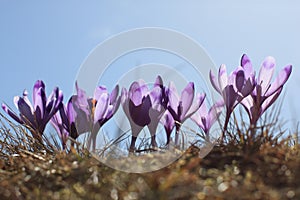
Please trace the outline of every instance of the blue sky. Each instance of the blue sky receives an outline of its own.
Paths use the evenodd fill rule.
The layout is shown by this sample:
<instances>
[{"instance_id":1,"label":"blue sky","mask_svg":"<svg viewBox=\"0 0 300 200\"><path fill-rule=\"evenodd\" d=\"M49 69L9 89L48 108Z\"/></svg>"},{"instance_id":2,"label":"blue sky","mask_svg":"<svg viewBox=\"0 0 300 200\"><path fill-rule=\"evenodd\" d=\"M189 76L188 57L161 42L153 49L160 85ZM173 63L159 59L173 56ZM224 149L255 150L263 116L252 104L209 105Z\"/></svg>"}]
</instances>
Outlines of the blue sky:
<instances>
[{"instance_id":1,"label":"blue sky","mask_svg":"<svg viewBox=\"0 0 300 200\"><path fill-rule=\"evenodd\" d=\"M284 119L296 122L300 119L297 111L300 111L298 88L300 81L299 67L300 63L300 31L299 27L300 21L300 16L299 12L300 2L295 0L283 1L249 1L245 2L235 1L219 1L215 0L207 1L191 1L187 2L179 1L91 1L87 3L82 1L49 1L45 2L37 1L25 1L1 0L0 5L0 59L1 74L0 83L0 100L7 103L13 107L12 99L16 95L20 95L25 87L31 92L34 82L38 79L45 80L48 95L54 86L60 86L67 99L72 93L75 79L80 66L93 48L98 44L108 38L123 31L135 28L150 27L161 27L176 30L191 37L204 47L217 66L224 63L230 71L238 66L242 53L248 53L257 71L262 61L266 56L271 55L275 57L277 62L276 72L289 63L293 64L293 70L292 75L285 88L286 96L284 104ZM138 62L143 62L143 58L136 58Z\"/></svg>"}]
</instances>

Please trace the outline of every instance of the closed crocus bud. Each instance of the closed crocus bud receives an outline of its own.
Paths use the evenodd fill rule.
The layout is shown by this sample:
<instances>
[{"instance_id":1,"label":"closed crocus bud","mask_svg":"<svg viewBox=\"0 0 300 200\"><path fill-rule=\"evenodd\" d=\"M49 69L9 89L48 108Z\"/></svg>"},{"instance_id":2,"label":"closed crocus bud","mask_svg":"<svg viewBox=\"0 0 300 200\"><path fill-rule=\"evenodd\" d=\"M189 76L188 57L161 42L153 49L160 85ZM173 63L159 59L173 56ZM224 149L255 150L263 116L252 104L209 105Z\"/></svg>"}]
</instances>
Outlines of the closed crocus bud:
<instances>
[{"instance_id":1,"label":"closed crocus bud","mask_svg":"<svg viewBox=\"0 0 300 200\"><path fill-rule=\"evenodd\" d=\"M132 135L132 138L130 147L130 151L134 151L135 147L135 143L138 135L143 128L143 127L147 126L151 135L151 143L153 147L158 147L155 139L156 131L159 122L162 116L165 111L166 97L165 99L164 89L161 77L159 75L156 80L152 89L149 89L144 80L139 80L132 83L128 91L123 87L122 94L122 106L125 113L130 123Z\"/></svg>"}]
</instances>

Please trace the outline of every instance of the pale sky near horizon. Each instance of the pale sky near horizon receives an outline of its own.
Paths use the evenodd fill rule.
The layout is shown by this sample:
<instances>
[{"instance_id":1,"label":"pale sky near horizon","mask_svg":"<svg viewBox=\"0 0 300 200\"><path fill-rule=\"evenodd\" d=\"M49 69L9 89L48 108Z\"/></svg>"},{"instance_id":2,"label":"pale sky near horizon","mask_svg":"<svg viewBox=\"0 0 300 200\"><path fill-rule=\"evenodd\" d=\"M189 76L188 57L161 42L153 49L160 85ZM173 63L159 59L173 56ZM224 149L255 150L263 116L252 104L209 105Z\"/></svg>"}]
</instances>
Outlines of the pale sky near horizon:
<instances>
[{"instance_id":1,"label":"pale sky near horizon","mask_svg":"<svg viewBox=\"0 0 300 200\"><path fill-rule=\"evenodd\" d=\"M27 1L1 0L0 5L0 59L1 57L0 100L13 107L13 96L22 94L23 89L27 88L31 94L33 85L36 80L41 79L46 83L47 95L51 92L54 86L58 86L64 91L65 101L71 96L77 72L84 60L95 47L109 37L124 31L135 28L150 27L160 27L175 30L187 35L203 46L218 68L219 64L226 64L229 72L238 66L243 53L247 53L252 61L257 72L263 59L271 54L277 61L276 73L287 64L293 64L293 72L284 89L286 96L283 106L284 120L288 120L295 125L300 119L300 97L299 93L300 75L299 71L300 61L300 12L300 2L295 0L283 1L250 1L244 2L231 0L227 1L189 1L189 3L177 1L91 1L87 4L82 1L47 1L43 3L39 1ZM137 56L136 61L143 63L143 58Z\"/></svg>"}]
</instances>

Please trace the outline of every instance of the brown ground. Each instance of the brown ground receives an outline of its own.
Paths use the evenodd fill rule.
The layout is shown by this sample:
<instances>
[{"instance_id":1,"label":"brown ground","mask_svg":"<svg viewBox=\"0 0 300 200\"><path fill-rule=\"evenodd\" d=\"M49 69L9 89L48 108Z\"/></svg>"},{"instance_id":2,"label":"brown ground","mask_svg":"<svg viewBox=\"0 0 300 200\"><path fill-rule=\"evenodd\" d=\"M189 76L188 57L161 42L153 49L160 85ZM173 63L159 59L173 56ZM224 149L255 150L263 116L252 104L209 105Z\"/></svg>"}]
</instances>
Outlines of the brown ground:
<instances>
[{"instance_id":1,"label":"brown ground","mask_svg":"<svg viewBox=\"0 0 300 200\"><path fill-rule=\"evenodd\" d=\"M245 199L300 199L300 148L298 144L288 146L283 144L271 145L265 143L257 150L248 150L242 147L230 145L224 147L216 146L204 159L198 158L198 148L192 147L179 159L169 166L158 171L142 174L130 174L112 169L102 164L98 160L86 155L79 155L75 153L45 153L22 150L17 154L9 155L2 152L0 156L0 199L119 199Z\"/></svg>"}]
</instances>

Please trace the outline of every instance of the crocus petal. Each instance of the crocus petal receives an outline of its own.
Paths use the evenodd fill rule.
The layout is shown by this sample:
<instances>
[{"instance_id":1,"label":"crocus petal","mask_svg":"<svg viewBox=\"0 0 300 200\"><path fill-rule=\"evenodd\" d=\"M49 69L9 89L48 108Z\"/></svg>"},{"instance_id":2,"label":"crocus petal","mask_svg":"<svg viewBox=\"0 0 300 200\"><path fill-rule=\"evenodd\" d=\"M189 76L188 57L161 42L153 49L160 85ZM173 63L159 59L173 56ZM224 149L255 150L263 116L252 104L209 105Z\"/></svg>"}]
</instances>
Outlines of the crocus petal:
<instances>
[{"instance_id":1,"label":"crocus petal","mask_svg":"<svg viewBox=\"0 0 300 200\"><path fill-rule=\"evenodd\" d=\"M122 88L121 95L121 102L123 109L124 112L129 120L130 121L132 121L129 111L129 104L128 93L126 89L127 88Z\"/></svg>"},{"instance_id":2,"label":"crocus petal","mask_svg":"<svg viewBox=\"0 0 300 200\"><path fill-rule=\"evenodd\" d=\"M170 132L168 133L172 132L173 129L175 125L175 122L172 116L169 112L170 111L166 111L161 119L161 121L165 128L167 132Z\"/></svg>"},{"instance_id":3,"label":"crocus petal","mask_svg":"<svg viewBox=\"0 0 300 200\"><path fill-rule=\"evenodd\" d=\"M213 74L211 70L210 71L210 81L212 85L217 92L221 94L221 90L220 89L219 84L216 78Z\"/></svg>"},{"instance_id":4,"label":"crocus petal","mask_svg":"<svg viewBox=\"0 0 300 200\"><path fill-rule=\"evenodd\" d=\"M177 90L174 83L171 81L170 81L168 89L168 96L169 102L169 106L172 110L177 111L177 110L179 103L179 97L177 91Z\"/></svg>"},{"instance_id":5,"label":"crocus petal","mask_svg":"<svg viewBox=\"0 0 300 200\"><path fill-rule=\"evenodd\" d=\"M120 105L121 99L121 97L118 97L112 105L111 103L108 107L108 109L105 117L105 121L102 122L105 123L107 121L115 114L118 109Z\"/></svg>"},{"instance_id":6,"label":"crocus petal","mask_svg":"<svg viewBox=\"0 0 300 200\"><path fill-rule=\"evenodd\" d=\"M244 70L246 80L247 79L251 77L254 76L254 72L253 69L252 64L249 58L246 54L244 54L241 59L241 65Z\"/></svg>"},{"instance_id":7,"label":"crocus petal","mask_svg":"<svg viewBox=\"0 0 300 200\"><path fill-rule=\"evenodd\" d=\"M80 134L90 131L92 126L93 121L92 121L91 117L92 115L90 109L87 114L84 108L83 110L80 106L78 106L76 100L78 97L77 95L73 95L70 99L67 107L67 111L69 118L70 121L70 125L74 124L75 126L75 128L71 129L71 137L73 136L77 137Z\"/></svg>"},{"instance_id":8,"label":"crocus petal","mask_svg":"<svg viewBox=\"0 0 300 200\"><path fill-rule=\"evenodd\" d=\"M75 123L75 120L77 116L76 117L76 113L74 109L72 99L70 99L67 105L67 108L65 109L66 111L67 117L69 120L70 125L71 123Z\"/></svg>"},{"instance_id":9,"label":"crocus petal","mask_svg":"<svg viewBox=\"0 0 300 200\"><path fill-rule=\"evenodd\" d=\"M201 119L203 118L201 117L206 117L207 115L207 113L203 111L200 111L200 109L202 110L206 110L206 106L204 102L203 103L200 107L198 111L194 113L191 117L192 122L193 121L203 130L205 129L204 125Z\"/></svg>"},{"instance_id":10,"label":"crocus petal","mask_svg":"<svg viewBox=\"0 0 300 200\"><path fill-rule=\"evenodd\" d=\"M45 85L43 81L41 80L37 80L35 84L34 83L33 92L33 105L35 105L37 94L38 90L41 88L43 88L45 91Z\"/></svg>"},{"instance_id":11,"label":"crocus petal","mask_svg":"<svg viewBox=\"0 0 300 200\"><path fill-rule=\"evenodd\" d=\"M57 113L51 118L50 122L56 131L61 141L63 148L64 149L66 145L67 140L69 135L68 131L64 128L62 121L62 120L59 113Z\"/></svg>"},{"instance_id":12,"label":"crocus petal","mask_svg":"<svg viewBox=\"0 0 300 200\"><path fill-rule=\"evenodd\" d=\"M206 124L206 128L209 130L211 127L216 121L220 115L222 111L224 105L224 101L222 100L221 100L217 102L213 104L213 105L210 109L207 116Z\"/></svg>"},{"instance_id":13,"label":"crocus petal","mask_svg":"<svg viewBox=\"0 0 300 200\"><path fill-rule=\"evenodd\" d=\"M242 98L247 97L254 89L255 85L251 80L249 77L244 84L244 85L241 91L240 91L242 95Z\"/></svg>"},{"instance_id":14,"label":"crocus petal","mask_svg":"<svg viewBox=\"0 0 300 200\"><path fill-rule=\"evenodd\" d=\"M2 109L16 121L21 124L25 123L15 114L14 115L14 111L13 113L5 104L2 104Z\"/></svg>"},{"instance_id":15,"label":"crocus petal","mask_svg":"<svg viewBox=\"0 0 300 200\"><path fill-rule=\"evenodd\" d=\"M99 87L95 87L97 88L95 89L93 99L98 100L101 96L103 93L108 93L107 88L104 86L97 86Z\"/></svg>"},{"instance_id":16,"label":"crocus petal","mask_svg":"<svg viewBox=\"0 0 300 200\"><path fill-rule=\"evenodd\" d=\"M31 109L31 112L34 113L34 109L28 97L28 91L25 89L23 92L23 97L24 101L28 104ZM16 103L15 104L16 106Z\"/></svg>"},{"instance_id":17,"label":"crocus petal","mask_svg":"<svg viewBox=\"0 0 300 200\"><path fill-rule=\"evenodd\" d=\"M201 116L205 116L206 117L208 113L206 104L204 101L199 108L199 110L195 113L199 113Z\"/></svg>"},{"instance_id":18,"label":"crocus petal","mask_svg":"<svg viewBox=\"0 0 300 200\"><path fill-rule=\"evenodd\" d=\"M133 121L129 111L129 106L128 91L124 88L122 88L121 95L121 101L123 109L124 112L128 119L130 123L132 134L134 137L138 137L137 136L142 129L144 127L139 126L134 122Z\"/></svg>"},{"instance_id":19,"label":"crocus petal","mask_svg":"<svg viewBox=\"0 0 300 200\"><path fill-rule=\"evenodd\" d=\"M112 117L114 109L114 106L112 105L108 105L107 110L105 114L103 122L105 122L110 118Z\"/></svg>"},{"instance_id":20,"label":"crocus petal","mask_svg":"<svg viewBox=\"0 0 300 200\"><path fill-rule=\"evenodd\" d=\"M262 94L265 94L270 84L270 82L272 78L275 66L275 59L273 57L269 56L264 60L262 64L258 75L258 79L257 83L261 85L262 89Z\"/></svg>"},{"instance_id":21,"label":"crocus petal","mask_svg":"<svg viewBox=\"0 0 300 200\"><path fill-rule=\"evenodd\" d=\"M226 66L223 64L222 64L219 69L218 79L221 92L222 91L223 91L228 84L228 78L226 70Z\"/></svg>"},{"instance_id":22,"label":"crocus petal","mask_svg":"<svg viewBox=\"0 0 300 200\"><path fill-rule=\"evenodd\" d=\"M61 123L64 128L68 131L70 131L69 128L70 121L68 117L66 111L67 113L67 107L66 109L65 105L62 105L59 110L59 112L58 112L53 116L59 115L60 120L61 118ZM58 118L57 116L56 118ZM52 121L52 118L51 119Z\"/></svg>"},{"instance_id":23,"label":"crocus petal","mask_svg":"<svg viewBox=\"0 0 300 200\"><path fill-rule=\"evenodd\" d=\"M44 116L45 108L47 99L46 101L46 95L44 90L42 87L38 89L35 94L35 99L34 108L36 117L38 121L42 120L42 119Z\"/></svg>"},{"instance_id":24,"label":"crocus petal","mask_svg":"<svg viewBox=\"0 0 300 200\"><path fill-rule=\"evenodd\" d=\"M90 107L88 102L88 98L85 91L79 88L78 84L76 81L75 85L77 93L77 94L74 98L74 103L73 101L74 106L78 107L79 108L87 114L85 115L89 115L89 109Z\"/></svg>"},{"instance_id":25,"label":"crocus petal","mask_svg":"<svg viewBox=\"0 0 300 200\"><path fill-rule=\"evenodd\" d=\"M275 92L281 87L285 84L289 77L291 73L292 69L292 65L288 65L282 69L279 73L275 80L274 81L271 85L269 89L266 93L265 96L269 96L273 94Z\"/></svg>"},{"instance_id":26,"label":"crocus petal","mask_svg":"<svg viewBox=\"0 0 300 200\"><path fill-rule=\"evenodd\" d=\"M225 104L228 110L232 111L236 104L235 103L237 99L238 95L234 90L232 85L227 85L229 86L226 86L223 92L224 100L225 100Z\"/></svg>"},{"instance_id":27,"label":"crocus petal","mask_svg":"<svg viewBox=\"0 0 300 200\"><path fill-rule=\"evenodd\" d=\"M142 96L146 96L148 94L149 90L147 85L144 80L141 79L137 81L139 85L140 91L141 89Z\"/></svg>"},{"instance_id":28,"label":"crocus petal","mask_svg":"<svg viewBox=\"0 0 300 200\"><path fill-rule=\"evenodd\" d=\"M151 120L149 114L149 110L151 107L151 100L149 95L145 96L147 97L143 97L142 102L141 104L137 106L130 100L129 101L129 112L132 119L134 123L135 123L139 126L143 126L142 127L150 123Z\"/></svg>"},{"instance_id":29,"label":"crocus petal","mask_svg":"<svg viewBox=\"0 0 300 200\"><path fill-rule=\"evenodd\" d=\"M163 87L163 82L161 76L157 76L156 80L154 84L154 88L156 86Z\"/></svg>"},{"instance_id":30,"label":"crocus petal","mask_svg":"<svg viewBox=\"0 0 300 200\"><path fill-rule=\"evenodd\" d=\"M152 137L153 136L156 134L157 127L159 123L160 119L162 116L163 112L160 111L152 108L149 109L149 113L150 121L148 125L147 124L150 133Z\"/></svg>"},{"instance_id":31,"label":"crocus petal","mask_svg":"<svg viewBox=\"0 0 300 200\"><path fill-rule=\"evenodd\" d=\"M20 97L19 96L15 96L13 100L14 104L17 109L20 109L18 108L18 104ZM24 101L26 102L25 99ZM32 113L34 112L33 110Z\"/></svg>"},{"instance_id":32,"label":"crocus petal","mask_svg":"<svg viewBox=\"0 0 300 200\"><path fill-rule=\"evenodd\" d=\"M103 120L104 117L107 111L107 109L109 102L109 95L107 93L103 93L97 101L97 102L94 115L94 123L98 123L96 122Z\"/></svg>"},{"instance_id":33,"label":"crocus petal","mask_svg":"<svg viewBox=\"0 0 300 200\"><path fill-rule=\"evenodd\" d=\"M236 80L235 78L236 83L235 84L238 91L242 91L243 85L244 87L245 79L244 71L240 70L238 72L237 70L236 76Z\"/></svg>"},{"instance_id":34,"label":"crocus petal","mask_svg":"<svg viewBox=\"0 0 300 200\"><path fill-rule=\"evenodd\" d=\"M114 103L118 100L117 99L119 92L119 85L116 85L114 89L112 91L110 95L110 104L116 104Z\"/></svg>"},{"instance_id":35,"label":"crocus petal","mask_svg":"<svg viewBox=\"0 0 300 200\"><path fill-rule=\"evenodd\" d=\"M261 114L262 114L276 101L280 94L283 88L283 86L281 87L274 93L266 99L263 103L261 107Z\"/></svg>"},{"instance_id":36,"label":"crocus petal","mask_svg":"<svg viewBox=\"0 0 300 200\"><path fill-rule=\"evenodd\" d=\"M190 108L193 102L194 96L194 83L190 82L183 90L181 94L180 102L182 102L182 111L181 116L184 117L186 115Z\"/></svg>"},{"instance_id":37,"label":"crocus petal","mask_svg":"<svg viewBox=\"0 0 300 200\"><path fill-rule=\"evenodd\" d=\"M36 125L33 113L32 113L30 108L28 104L25 102L23 98L19 98L18 104L18 108L21 114L21 117L22 121L23 121L29 125L33 128L35 129L37 128Z\"/></svg>"},{"instance_id":38,"label":"crocus petal","mask_svg":"<svg viewBox=\"0 0 300 200\"><path fill-rule=\"evenodd\" d=\"M50 122L55 129L61 139L62 127L61 129L62 125L62 120L59 113L58 113L52 117L50 121Z\"/></svg>"},{"instance_id":39,"label":"crocus petal","mask_svg":"<svg viewBox=\"0 0 300 200\"><path fill-rule=\"evenodd\" d=\"M181 122L183 122L187 119L191 117L201 106L205 99L206 95L205 93L199 94L201 93L197 93L195 100L187 113L186 116L185 115Z\"/></svg>"},{"instance_id":40,"label":"crocus petal","mask_svg":"<svg viewBox=\"0 0 300 200\"><path fill-rule=\"evenodd\" d=\"M147 87L142 81L138 82L136 81L132 83L129 90L129 97L134 104L135 104L135 106L142 104L142 102L143 96L144 98L148 91L148 89Z\"/></svg>"},{"instance_id":41,"label":"crocus petal","mask_svg":"<svg viewBox=\"0 0 300 200\"><path fill-rule=\"evenodd\" d=\"M118 97L116 101L114 102L112 111L112 115L114 115L118 109L120 105L121 101L121 97Z\"/></svg>"},{"instance_id":42,"label":"crocus petal","mask_svg":"<svg viewBox=\"0 0 300 200\"><path fill-rule=\"evenodd\" d=\"M46 124L57 111L59 110L60 106L62 106L63 96L63 94L61 90L59 90L56 86L53 91L51 96L52 98L47 100L49 103L46 105L45 114L43 121L44 127Z\"/></svg>"},{"instance_id":43,"label":"crocus petal","mask_svg":"<svg viewBox=\"0 0 300 200\"><path fill-rule=\"evenodd\" d=\"M158 111L161 111L162 109L161 103L162 99L162 91L161 87L157 86L156 86L151 90L149 95L151 100L152 108Z\"/></svg>"}]
</instances>

